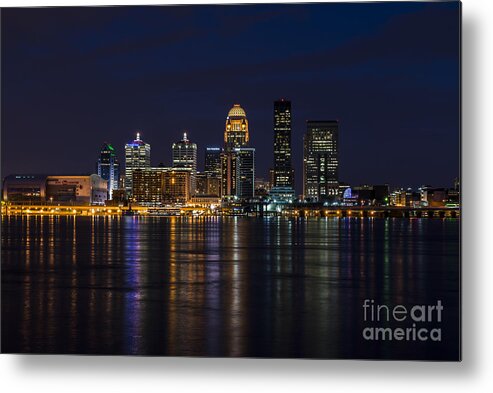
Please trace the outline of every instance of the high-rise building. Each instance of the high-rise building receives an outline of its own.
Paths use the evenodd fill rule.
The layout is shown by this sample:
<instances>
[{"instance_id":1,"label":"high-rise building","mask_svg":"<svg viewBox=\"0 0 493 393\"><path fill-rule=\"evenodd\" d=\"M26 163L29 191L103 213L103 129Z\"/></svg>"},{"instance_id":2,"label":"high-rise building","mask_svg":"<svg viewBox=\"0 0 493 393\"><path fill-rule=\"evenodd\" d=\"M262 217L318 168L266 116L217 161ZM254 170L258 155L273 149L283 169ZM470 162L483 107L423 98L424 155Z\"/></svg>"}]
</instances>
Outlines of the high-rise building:
<instances>
[{"instance_id":1,"label":"high-rise building","mask_svg":"<svg viewBox=\"0 0 493 393\"><path fill-rule=\"evenodd\" d=\"M140 138L140 133L137 133L135 140L125 145L125 174L124 185L128 196L131 197L132 195L132 182L133 170L141 168L150 168L151 164L150 154L151 148L149 144L144 142Z\"/></svg>"},{"instance_id":2,"label":"high-rise building","mask_svg":"<svg viewBox=\"0 0 493 393\"><path fill-rule=\"evenodd\" d=\"M221 185L222 196L226 197L249 198L254 197L255 175L255 148L236 148L222 154L222 169L223 173Z\"/></svg>"},{"instance_id":3,"label":"high-rise building","mask_svg":"<svg viewBox=\"0 0 493 393\"><path fill-rule=\"evenodd\" d=\"M273 187L294 187L294 174L292 166L291 137L291 102L283 99L274 102L274 182Z\"/></svg>"},{"instance_id":4,"label":"high-rise building","mask_svg":"<svg viewBox=\"0 0 493 393\"><path fill-rule=\"evenodd\" d=\"M254 196L255 176L255 148L244 148L238 148L234 150L234 154L236 157L237 162L236 167L236 196L239 198L251 198Z\"/></svg>"},{"instance_id":5,"label":"high-rise building","mask_svg":"<svg viewBox=\"0 0 493 393\"><path fill-rule=\"evenodd\" d=\"M226 149L239 148L245 146L249 141L249 136L248 121L244 110L239 104L235 104L228 113L226 120L224 135L224 141Z\"/></svg>"},{"instance_id":6,"label":"high-rise building","mask_svg":"<svg viewBox=\"0 0 493 393\"><path fill-rule=\"evenodd\" d=\"M163 199L163 174L171 169L170 168L162 167L152 167L148 168L138 168L133 171L132 193L134 202L135 202L141 205L150 206L161 206Z\"/></svg>"},{"instance_id":7,"label":"high-rise building","mask_svg":"<svg viewBox=\"0 0 493 393\"><path fill-rule=\"evenodd\" d=\"M338 194L338 130L339 126L337 121L308 121L306 133L304 137L303 186L303 193L305 198L315 201L321 201L336 198Z\"/></svg>"},{"instance_id":8,"label":"high-rise building","mask_svg":"<svg viewBox=\"0 0 493 393\"><path fill-rule=\"evenodd\" d=\"M177 142L173 143L172 148L172 164L173 168L186 168L191 170L190 175L191 175L190 180L190 190L192 194L195 192L196 185L196 181L195 177L197 172L197 145L189 140L186 131L183 136L183 139Z\"/></svg>"},{"instance_id":9,"label":"high-rise building","mask_svg":"<svg viewBox=\"0 0 493 393\"><path fill-rule=\"evenodd\" d=\"M172 148L172 166L175 168L188 168L195 172L197 171L197 145L189 140L186 131L183 135L183 139L177 142L173 143Z\"/></svg>"},{"instance_id":10,"label":"high-rise building","mask_svg":"<svg viewBox=\"0 0 493 393\"><path fill-rule=\"evenodd\" d=\"M246 147L248 143L249 139L248 121L244 110L239 104L235 104L228 113L226 120L224 135L224 149L221 155L221 196L229 198L233 197L242 198L249 198L254 196L255 160L255 149Z\"/></svg>"},{"instance_id":11,"label":"high-rise building","mask_svg":"<svg viewBox=\"0 0 493 393\"><path fill-rule=\"evenodd\" d=\"M205 154L205 160L204 173L208 175L214 175L220 177L221 175L221 155L222 149L218 147L206 147Z\"/></svg>"},{"instance_id":12,"label":"high-rise building","mask_svg":"<svg viewBox=\"0 0 493 393\"><path fill-rule=\"evenodd\" d=\"M163 203L179 203L183 204L189 201L191 196L190 187L190 183L191 169L185 168L171 168L170 170L163 173Z\"/></svg>"},{"instance_id":13,"label":"high-rise building","mask_svg":"<svg viewBox=\"0 0 493 393\"><path fill-rule=\"evenodd\" d=\"M104 143L101 149L100 156L97 163L97 174L102 178L108 182L108 199L112 199L113 191L119 188L120 170L119 163L117 159L115 150L112 145L108 143Z\"/></svg>"}]
</instances>

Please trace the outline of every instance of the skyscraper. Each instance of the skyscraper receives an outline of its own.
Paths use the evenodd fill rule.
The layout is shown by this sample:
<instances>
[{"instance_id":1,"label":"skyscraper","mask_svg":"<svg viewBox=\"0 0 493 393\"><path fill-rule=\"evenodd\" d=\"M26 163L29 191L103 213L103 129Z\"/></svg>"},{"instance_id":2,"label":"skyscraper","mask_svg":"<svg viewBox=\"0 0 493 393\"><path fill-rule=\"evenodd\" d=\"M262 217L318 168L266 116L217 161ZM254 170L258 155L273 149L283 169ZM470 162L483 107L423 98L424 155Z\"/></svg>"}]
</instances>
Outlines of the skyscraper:
<instances>
[{"instance_id":1,"label":"skyscraper","mask_svg":"<svg viewBox=\"0 0 493 393\"><path fill-rule=\"evenodd\" d=\"M140 139L140 133L137 133L135 141L130 142L125 145L125 189L128 197L132 197L132 186L133 170L141 168L149 168L151 164L150 155L151 148L149 144L146 143Z\"/></svg>"},{"instance_id":2,"label":"skyscraper","mask_svg":"<svg viewBox=\"0 0 493 393\"><path fill-rule=\"evenodd\" d=\"M195 176L197 172L197 145L189 140L186 131L183 135L183 139L177 142L173 143L172 148L172 168L186 168L191 170L190 177L191 184L190 185L190 191L193 196L195 189L195 183L196 181Z\"/></svg>"},{"instance_id":3,"label":"skyscraper","mask_svg":"<svg viewBox=\"0 0 493 393\"><path fill-rule=\"evenodd\" d=\"M294 181L293 170L291 160L291 102L283 99L274 102L274 182L273 187L285 187L294 188Z\"/></svg>"},{"instance_id":4,"label":"skyscraper","mask_svg":"<svg viewBox=\"0 0 493 393\"><path fill-rule=\"evenodd\" d=\"M226 120L224 136L225 147L228 149L237 148L245 146L249 141L249 136L248 121L244 110L239 104L235 104L229 111Z\"/></svg>"},{"instance_id":5,"label":"skyscraper","mask_svg":"<svg viewBox=\"0 0 493 393\"><path fill-rule=\"evenodd\" d=\"M249 134L248 121L244 110L239 104L235 104L229 111L226 120L224 135L224 150L221 154L221 196L229 198L233 197L242 198L249 198L254 196L255 160L255 149L246 147L249 141Z\"/></svg>"},{"instance_id":6,"label":"skyscraper","mask_svg":"<svg viewBox=\"0 0 493 393\"><path fill-rule=\"evenodd\" d=\"M223 175L221 185L222 196L226 197L249 198L254 197L255 175L255 149L253 148L241 147L243 148L236 148L226 152L222 153L221 157L222 169Z\"/></svg>"},{"instance_id":7,"label":"skyscraper","mask_svg":"<svg viewBox=\"0 0 493 393\"><path fill-rule=\"evenodd\" d=\"M170 168L162 167L151 167L147 168L138 168L133 171L132 182L132 194L134 202L142 205L151 206L161 206L163 199L163 174L171 169Z\"/></svg>"},{"instance_id":8,"label":"skyscraper","mask_svg":"<svg viewBox=\"0 0 493 393\"><path fill-rule=\"evenodd\" d=\"M221 148L217 147L207 147L205 153L205 163L204 170L205 174L210 175L214 175L220 178L221 174Z\"/></svg>"},{"instance_id":9,"label":"skyscraper","mask_svg":"<svg viewBox=\"0 0 493 393\"><path fill-rule=\"evenodd\" d=\"M317 201L335 199L338 193L338 130L339 126L337 121L308 121L306 133L304 137L303 186L303 191L304 197Z\"/></svg>"},{"instance_id":10,"label":"skyscraper","mask_svg":"<svg viewBox=\"0 0 493 393\"><path fill-rule=\"evenodd\" d=\"M243 147L235 149L234 154L237 162L236 165L236 196L239 198L252 198L254 195L255 164L255 149Z\"/></svg>"},{"instance_id":11,"label":"skyscraper","mask_svg":"<svg viewBox=\"0 0 493 393\"><path fill-rule=\"evenodd\" d=\"M102 178L107 181L108 199L112 199L113 190L115 190L119 187L120 169L119 163L117 159L115 150L112 145L108 143L104 143L101 149L100 156L97 163L97 174Z\"/></svg>"},{"instance_id":12,"label":"skyscraper","mask_svg":"<svg viewBox=\"0 0 493 393\"><path fill-rule=\"evenodd\" d=\"M173 143L172 148L172 166L175 168L188 168L195 172L197 171L197 145L189 140L186 131L183 135L183 139L177 142Z\"/></svg>"}]
</instances>

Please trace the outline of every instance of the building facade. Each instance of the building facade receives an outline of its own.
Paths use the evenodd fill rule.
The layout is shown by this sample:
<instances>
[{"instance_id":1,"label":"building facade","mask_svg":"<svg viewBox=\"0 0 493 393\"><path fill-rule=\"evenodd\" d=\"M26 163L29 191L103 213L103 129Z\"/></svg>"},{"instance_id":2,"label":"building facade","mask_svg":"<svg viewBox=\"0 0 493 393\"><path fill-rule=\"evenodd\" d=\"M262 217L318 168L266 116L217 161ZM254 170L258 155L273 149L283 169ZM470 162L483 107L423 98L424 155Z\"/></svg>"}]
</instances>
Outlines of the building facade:
<instances>
[{"instance_id":1,"label":"building facade","mask_svg":"<svg viewBox=\"0 0 493 393\"><path fill-rule=\"evenodd\" d=\"M133 185L132 193L134 202L140 205L149 206L161 206L163 201L163 174L171 168L159 167L152 167L150 168L140 168L133 171L133 180L132 187Z\"/></svg>"},{"instance_id":2,"label":"building facade","mask_svg":"<svg viewBox=\"0 0 493 393\"><path fill-rule=\"evenodd\" d=\"M228 199L235 198L250 198L254 196L255 162L255 149L247 146L249 139L249 133L248 122L245 111L239 104L235 104L228 113L226 120L224 135L224 148L221 154L221 196Z\"/></svg>"},{"instance_id":3,"label":"building facade","mask_svg":"<svg viewBox=\"0 0 493 393\"><path fill-rule=\"evenodd\" d=\"M197 145L189 140L186 131L183 136L183 139L177 142L173 143L172 148L172 168L183 168L190 169L190 182L191 180L190 189L191 193L194 194L196 186L197 160Z\"/></svg>"},{"instance_id":4,"label":"building facade","mask_svg":"<svg viewBox=\"0 0 493 393\"><path fill-rule=\"evenodd\" d=\"M107 199L107 181L95 174L90 175L70 176L47 176L46 183L46 200L54 203L65 203L87 205L104 205Z\"/></svg>"},{"instance_id":5,"label":"building facade","mask_svg":"<svg viewBox=\"0 0 493 393\"><path fill-rule=\"evenodd\" d=\"M236 159L236 190L235 194L237 198L244 199L253 198L255 186L255 148L244 148L238 148L234 150L234 155Z\"/></svg>"},{"instance_id":6,"label":"building facade","mask_svg":"<svg viewBox=\"0 0 493 393\"><path fill-rule=\"evenodd\" d=\"M112 145L108 143L104 143L101 149L100 155L97 164L97 174L102 178L107 181L108 185L108 199L112 199L113 191L119 189L120 171L120 167L119 163L117 159L115 150Z\"/></svg>"},{"instance_id":7,"label":"building facade","mask_svg":"<svg viewBox=\"0 0 493 393\"><path fill-rule=\"evenodd\" d=\"M224 142L227 149L239 148L247 145L249 141L249 131L248 122L245 111L239 104L235 104L229 111L226 120L224 135Z\"/></svg>"},{"instance_id":8,"label":"building facade","mask_svg":"<svg viewBox=\"0 0 493 393\"><path fill-rule=\"evenodd\" d=\"M191 196L190 183L191 169L185 168L171 168L170 170L163 173L163 203L168 204L185 204L190 200Z\"/></svg>"},{"instance_id":9,"label":"building facade","mask_svg":"<svg viewBox=\"0 0 493 393\"><path fill-rule=\"evenodd\" d=\"M292 166L291 135L291 102L283 99L274 102L274 172L273 187L285 187L294 188L294 172Z\"/></svg>"},{"instance_id":10,"label":"building facade","mask_svg":"<svg viewBox=\"0 0 493 393\"><path fill-rule=\"evenodd\" d=\"M150 168L151 164L151 146L140 139L140 133L137 133L135 140L125 145L125 173L124 186L128 197L131 198L133 185L132 186L133 172L134 170L144 168Z\"/></svg>"},{"instance_id":11,"label":"building facade","mask_svg":"<svg viewBox=\"0 0 493 393\"><path fill-rule=\"evenodd\" d=\"M3 201L14 202L27 202L32 203L41 202L46 200L46 175L7 175L3 181L2 194Z\"/></svg>"},{"instance_id":12,"label":"building facade","mask_svg":"<svg viewBox=\"0 0 493 393\"><path fill-rule=\"evenodd\" d=\"M308 121L306 133L304 137L303 183L303 193L305 199L315 201L322 201L336 199L338 194L338 187L339 183L338 174L339 163L338 154L338 147L339 125L337 121Z\"/></svg>"},{"instance_id":13,"label":"building facade","mask_svg":"<svg viewBox=\"0 0 493 393\"><path fill-rule=\"evenodd\" d=\"M59 176L39 175L11 175L6 177L3 184L3 200L14 203L46 203L86 205L104 205L107 199L107 181L95 174L89 175L63 175Z\"/></svg>"},{"instance_id":14,"label":"building facade","mask_svg":"<svg viewBox=\"0 0 493 393\"><path fill-rule=\"evenodd\" d=\"M204 173L212 176L213 175L220 177L221 175L221 155L222 149L218 147L206 147L205 152L205 158Z\"/></svg>"}]
</instances>

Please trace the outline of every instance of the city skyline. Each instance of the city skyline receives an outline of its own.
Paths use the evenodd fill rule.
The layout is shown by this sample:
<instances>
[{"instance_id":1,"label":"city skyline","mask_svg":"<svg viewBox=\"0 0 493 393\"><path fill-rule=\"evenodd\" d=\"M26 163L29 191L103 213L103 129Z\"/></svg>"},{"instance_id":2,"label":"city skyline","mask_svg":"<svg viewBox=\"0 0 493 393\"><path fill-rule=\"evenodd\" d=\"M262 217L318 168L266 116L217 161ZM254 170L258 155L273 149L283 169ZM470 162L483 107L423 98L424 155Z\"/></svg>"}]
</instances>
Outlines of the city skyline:
<instances>
[{"instance_id":1,"label":"city skyline","mask_svg":"<svg viewBox=\"0 0 493 393\"><path fill-rule=\"evenodd\" d=\"M403 3L385 7L385 13L370 5L332 4L308 5L272 5L232 7L200 7L200 12L184 7L153 7L86 9L11 9L2 14L3 42L7 54L2 61L5 75L3 109L5 116L2 135L2 177L12 173L33 173L32 161L40 173L91 173L102 142L108 142L115 146L119 160L123 160L123 145L139 130L144 140L153 145L152 164L171 164L170 146L186 129L198 148L198 161L202 166L205 146L221 146L225 109L238 101L249 115L250 145L256 148L257 177L268 178L268 171L273 166L272 147L273 134L272 102L284 97L292 102L292 142L296 192L301 193L302 154L306 120L322 118L340 120L340 180L353 184L380 184L416 187L424 183L448 187L459 172L459 94L457 85L459 48L446 38L451 30L459 31L459 19L434 16L455 14L455 7L447 3ZM243 28L219 42L215 39L239 13L242 17ZM112 32L125 31L129 24L139 26L143 20L147 28L132 29L132 35L115 38ZM328 26L320 24L328 16L333 22ZM66 46L71 40L79 45L77 49ZM198 61L191 64L189 50ZM60 23L53 29L53 17ZM276 31L287 31L282 38ZM24 67L35 62L39 67ZM419 20L420 30L413 29ZM21 82L27 76L31 83ZM188 28L195 21L196 29Z\"/></svg>"}]
</instances>

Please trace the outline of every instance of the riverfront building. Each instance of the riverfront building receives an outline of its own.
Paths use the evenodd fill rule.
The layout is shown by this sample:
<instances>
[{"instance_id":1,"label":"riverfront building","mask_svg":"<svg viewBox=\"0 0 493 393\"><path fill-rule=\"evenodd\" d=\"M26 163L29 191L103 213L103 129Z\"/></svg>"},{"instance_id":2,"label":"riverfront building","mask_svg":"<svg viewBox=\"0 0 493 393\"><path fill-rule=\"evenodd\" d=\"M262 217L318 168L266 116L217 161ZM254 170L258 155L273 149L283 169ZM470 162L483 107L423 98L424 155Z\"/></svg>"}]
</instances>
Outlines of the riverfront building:
<instances>
[{"instance_id":1,"label":"riverfront building","mask_svg":"<svg viewBox=\"0 0 493 393\"><path fill-rule=\"evenodd\" d=\"M292 166L291 135L291 102L283 99L274 102L274 160L273 187L285 187L294 188L294 174Z\"/></svg>"},{"instance_id":2,"label":"riverfront building","mask_svg":"<svg viewBox=\"0 0 493 393\"><path fill-rule=\"evenodd\" d=\"M190 190L191 194L195 193L196 184L197 164L197 145L189 140L186 131L183 136L183 139L177 142L173 143L172 148L172 164L173 168L181 168L190 169Z\"/></svg>"},{"instance_id":3,"label":"riverfront building","mask_svg":"<svg viewBox=\"0 0 493 393\"><path fill-rule=\"evenodd\" d=\"M338 140L339 126L337 121L308 121L306 133L304 137L303 183L303 193L305 199L313 201L321 201L334 200L338 197L339 190L338 167L339 169L338 146Z\"/></svg>"},{"instance_id":4,"label":"riverfront building","mask_svg":"<svg viewBox=\"0 0 493 393\"><path fill-rule=\"evenodd\" d=\"M112 145L108 143L104 143L101 149L100 156L97 163L97 174L102 178L107 181L108 185L108 199L112 199L113 191L119 188L120 172L120 167L119 163L117 159L115 150Z\"/></svg>"},{"instance_id":5,"label":"riverfront building","mask_svg":"<svg viewBox=\"0 0 493 393\"><path fill-rule=\"evenodd\" d=\"M124 182L126 192L129 197L132 197L132 191L133 171L137 169L146 168L150 168L151 164L151 156L150 158L151 149L150 145L141 140L140 133L137 132L136 139L129 143L125 145L125 177Z\"/></svg>"},{"instance_id":6,"label":"riverfront building","mask_svg":"<svg viewBox=\"0 0 493 393\"><path fill-rule=\"evenodd\" d=\"M221 196L228 199L245 199L252 198L254 194L255 164L255 149L246 146L249 140L249 134L248 121L244 109L236 103L230 110L226 119L224 138L224 150L221 154Z\"/></svg>"}]
</instances>

